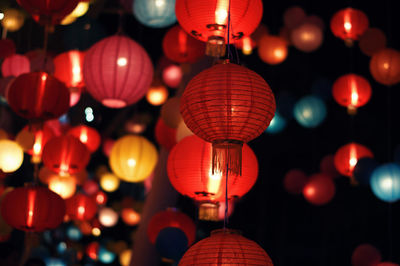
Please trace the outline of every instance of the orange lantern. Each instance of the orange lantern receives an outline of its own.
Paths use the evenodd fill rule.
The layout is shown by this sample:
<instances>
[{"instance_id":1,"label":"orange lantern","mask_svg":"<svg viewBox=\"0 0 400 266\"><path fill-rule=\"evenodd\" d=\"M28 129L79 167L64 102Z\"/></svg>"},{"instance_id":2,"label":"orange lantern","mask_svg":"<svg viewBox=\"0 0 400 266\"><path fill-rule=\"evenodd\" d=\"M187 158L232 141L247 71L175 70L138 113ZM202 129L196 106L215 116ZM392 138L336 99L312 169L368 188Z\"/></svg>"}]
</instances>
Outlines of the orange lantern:
<instances>
[{"instance_id":1,"label":"orange lantern","mask_svg":"<svg viewBox=\"0 0 400 266\"><path fill-rule=\"evenodd\" d=\"M306 52L311 52L317 50L321 46L323 39L323 33L322 29L318 26L314 24L310 23L303 23L303 24L295 28L291 32L291 39L292 43L295 47L301 51Z\"/></svg>"},{"instance_id":2,"label":"orange lantern","mask_svg":"<svg viewBox=\"0 0 400 266\"><path fill-rule=\"evenodd\" d=\"M54 137L54 135L53 131L45 122L42 128L34 127L30 127L26 126L23 130L26 130L33 133L35 138L34 143L32 149L31 149L26 152L32 156L31 161L34 163L40 163L42 159L42 154L43 148L47 141Z\"/></svg>"},{"instance_id":3,"label":"orange lantern","mask_svg":"<svg viewBox=\"0 0 400 266\"><path fill-rule=\"evenodd\" d=\"M286 40L281 37L268 35L264 35L266 36L261 37L259 41L258 48L258 54L262 61L269 64L274 65L281 63L285 60L288 54L288 45Z\"/></svg>"},{"instance_id":4,"label":"orange lantern","mask_svg":"<svg viewBox=\"0 0 400 266\"><path fill-rule=\"evenodd\" d=\"M348 177L352 177L354 168L356 165L359 159L367 157L372 158L374 157L372 152L366 147L360 144L353 142L345 145L339 148L336 152L334 158L334 162L335 166L339 173L343 175Z\"/></svg>"},{"instance_id":5,"label":"orange lantern","mask_svg":"<svg viewBox=\"0 0 400 266\"><path fill-rule=\"evenodd\" d=\"M400 82L400 52L396 50L389 48L385 48L374 54L373 55L370 62L370 70L371 74L376 81L382 84L389 86L393 85Z\"/></svg>"},{"instance_id":6,"label":"orange lantern","mask_svg":"<svg viewBox=\"0 0 400 266\"><path fill-rule=\"evenodd\" d=\"M72 128L67 132L67 135L70 135L75 137L79 139L87 148L90 152L94 152L98 149L99 145L100 147L101 139L100 135L97 130L91 127L84 125L80 125Z\"/></svg>"},{"instance_id":7,"label":"orange lantern","mask_svg":"<svg viewBox=\"0 0 400 266\"><path fill-rule=\"evenodd\" d=\"M336 189L335 188L335 184L330 176L322 173L318 173L311 176L306 184L303 189L303 194L306 200L312 204L317 205L323 205L329 203L333 198L335 194Z\"/></svg>"},{"instance_id":8,"label":"orange lantern","mask_svg":"<svg viewBox=\"0 0 400 266\"><path fill-rule=\"evenodd\" d=\"M69 177L65 177L54 175L48 180L48 186L50 190L56 193L64 199L65 199L69 198L73 196L76 190L76 183L74 178L67 176Z\"/></svg>"},{"instance_id":9,"label":"orange lantern","mask_svg":"<svg viewBox=\"0 0 400 266\"><path fill-rule=\"evenodd\" d=\"M161 105L167 100L168 96L168 90L165 86L161 85L157 85L159 86L153 86L147 91L146 96L147 101L152 105L157 106Z\"/></svg>"},{"instance_id":10,"label":"orange lantern","mask_svg":"<svg viewBox=\"0 0 400 266\"><path fill-rule=\"evenodd\" d=\"M132 208L123 208L121 212L121 217L124 223L130 226L134 226L138 224L140 221L140 214L137 212Z\"/></svg>"}]
</instances>

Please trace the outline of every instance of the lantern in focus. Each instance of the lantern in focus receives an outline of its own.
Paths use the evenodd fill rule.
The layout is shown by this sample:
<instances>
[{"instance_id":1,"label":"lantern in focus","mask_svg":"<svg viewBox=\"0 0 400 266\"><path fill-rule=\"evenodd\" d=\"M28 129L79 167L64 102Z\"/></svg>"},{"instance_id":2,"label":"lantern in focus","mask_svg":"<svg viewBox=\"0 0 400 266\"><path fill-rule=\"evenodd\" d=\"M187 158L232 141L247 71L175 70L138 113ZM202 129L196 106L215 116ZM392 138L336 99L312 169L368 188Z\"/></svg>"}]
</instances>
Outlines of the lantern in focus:
<instances>
[{"instance_id":1,"label":"lantern in focus","mask_svg":"<svg viewBox=\"0 0 400 266\"><path fill-rule=\"evenodd\" d=\"M162 74L162 78L165 84L169 87L173 88L177 88L180 84L182 80L183 74L182 68L181 67L177 65L171 64L163 69Z\"/></svg>"},{"instance_id":2,"label":"lantern in focus","mask_svg":"<svg viewBox=\"0 0 400 266\"><path fill-rule=\"evenodd\" d=\"M168 127L164 122L163 119L159 118L156 124L155 131L155 137L158 144L164 147L169 150L171 150L176 143L176 134L177 130L173 128Z\"/></svg>"},{"instance_id":3,"label":"lantern in focus","mask_svg":"<svg viewBox=\"0 0 400 266\"><path fill-rule=\"evenodd\" d=\"M386 48L377 52L371 57L370 66L370 70L371 74L376 81L382 84L389 86L396 84L400 82L400 52L396 50L390 48Z\"/></svg>"},{"instance_id":4,"label":"lantern in focus","mask_svg":"<svg viewBox=\"0 0 400 266\"><path fill-rule=\"evenodd\" d=\"M353 251L351 259L352 266L367 266L378 265L382 258L381 255L380 251L378 250L373 246L369 244L361 244Z\"/></svg>"},{"instance_id":5,"label":"lantern in focus","mask_svg":"<svg viewBox=\"0 0 400 266\"><path fill-rule=\"evenodd\" d=\"M86 221L91 220L95 215L97 211L97 204L95 200L91 197L88 196L81 193L77 193L79 194L75 194L72 198L66 199L66 213L69 217L69 218L73 220Z\"/></svg>"},{"instance_id":6,"label":"lantern in focus","mask_svg":"<svg viewBox=\"0 0 400 266\"><path fill-rule=\"evenodd\" d=\"M335 166L339 173L345 176L352 178L354 168L360 158L364 158L366 157L373 158L373 153L368 148L360 144L353 142L345 145L339 148L336 152L334 158L334 162Z\"/></svg>"},{"instance_id":7,"label":"lantern in focus","mask_svg":"<svg viewBox=\"0 0 400 266\"><path fill-rule=\"evenodd\" d=\"M96 129L85 125L78 125L68 130L67 135L70 135L75 137L81 141L87 148L90 152L95 152L98 148L99 147L101 142L101 138L100 135Z\"/></svg>"},{"instance_id":8,"label":"lantern in focus","mask_svg":"<svg viewBox=\"0 0 400 266\"><path fill-rule=\"evenodd\" d=\"M124 181L129 182L140 182L147 178L151 173L153 171L158 159L158 154L154 145L145 138L141 136L127 135L116 141L112 148L109 160L110 166L114 174Z\"/></svg>"},{"instance_id":9,"label":"lantern in focus","mask_svg":"<svg viewBox=\"0 0 400 266\"><path fill-rule=\"evenodd\" d=\"M247 0L235 0L229 1L209 0L201 2L197 1L180 0L176 0L175 8L177 20L183 29L194 37L202 41L207 42L206 54L214 57L223 56L225 53L225 44L228 38L228 15L230 15L230 38L233 42L240 39L245 36L249 36L257 27L262 19L263 9L262 1L258 0L253 1Z\"/></svg>"},{"instance_id":10,"label":"lantern in focus","mask_svg":"<svg viewBox=\"0 0 400 266\"><path fill-rule=\"evenodd\" d=\"M303 194L306 200L311 203L315 205L324 205L330 202L333 198L335 194L335 184L330 176L322 173L318 173L311 176L306 184L303 189Z\"/></svg>"},{"instance_id":11,"label":"lantern in focus","mask_svg":"<svg viewBox=\"0 0 400 266\"><path fill-rule=\"evenodd\" d=\"M107 227L112 227L116 225L118 221L118 215L113 209L105 207L104 207L99 210L99 221L102 226Z\"/></svg>"},{"instance_id":12,"label":"lantern in focus","mask_svg":"<svg viewBox=\"0 0 400 266\"><path fill-rule=\"evenodd\" d=\"M162 28L170 26L176 22L175 11L175 0L135 0L133 4L133 13L136 19L141 23L149 27L156 28Z\"/></svg>"},{"instance_id":13,"label":"lantern in focus","mask_svg":"<svg viewBox=\"0 0 400 266\"><path fill-rule=\"evenodd\" d=\"M211 231L211 236L204 239L191 246L179 262L179 266L183 266L196 265L196 262L200 261L204 264L213 265L250 265L273 266L273 263L268 255L257 243L242 236L238 231L227 229L222 229L218 230Z\"/></svg>"},{"instance_id":14,"label":"lantern in focus","mask_svg":"<svg viewBox=\"0 0 400 266\"><path fill-rule=\"evenodd\" d=\"M64 199L65 199L69 198L73 196L76 190L76 182L74 178L70 177L69 176L65 177L54 175L48 181L48 186L50 190L56 193Z\"/></svg>"},{"instance_id":15,"label":"lantern in focus","mask_svg":"<svg viewBox=\"0 0 400 266\"><path fill-rule=\"evenodd\" d=\"M306 52L311 52L317 50L321 46L323 39L323 32L321 28L314 24L308 23L304 23L299 26L295 28L291 31L291 41L294 46L301 51Z\"/></svg>"},{"instance_id":16,"label":"lantern in focus","mask_svg":"<svg viewBox=\"0 0 400 266\"><path fill-rule=\"evenodd\" d=\"M10 39L4 39L0 40L0 59L3 59L11 55L15 54L16 50L16 48L14 42Z\"/></svg>"},{"instance_id":17,"label":"lantern in focus","mask_svg":"<svg viewBox=\"0 0 400 266\"><path fill-rule=\"evenodd\" d=\"M335 13L331 19L330 23L330 27L333 34L337 37L343 39L348 46L351 46L355 40L358 40L363 33L367 30L369 26L369 22L368 18L365 13L360 10L351 8L345 8Z\"/></svg>"},{"instance_id":18,"label":"lantern in focus","mask_svg":"<svg viewBox=\"0 0 400 266\"><path fill-rule=\"evenodd\" d=\"M100 178L100 185L103 190L107 192L113 192L117 190L120 184L120 180L114 174L110 173L103 173Z\"/></svg>"},{"instance_id":19,"label":"lantern in focus","mask_svg":"<svg viewBox=\"0 0 400 266\"><path fill-rule=\"evenodd\" d=\"M162 107L161 110L161 115L160 113L161 118L165 124L167 126L174 129L177 128L177 127L182 120L182 117L180 111L180 107L181 97L179 97L175 96L168 99Z\"/></svg>"},{"instance_id":20,"label":"lantern in focus","mask_svg":"<svg viewBox=\"0 0 400 266\"><path fill-rule=\"evenodd\" d=\"M396 163L386 163L376 168L373 172L370 181L372 191L376 197L383 201L388 202L394 202L400 199L400 165Z\"/></svg>"},{"instance_id":21,"label":"lantern in focus","mask_svg":"<svg viewBox=\"0 0 400 266\"><path fill-rule=\"evenodd\" d=\"M2 64L1 68L3 77L7 77L12 76L17 77L22 74L29 73L30 71L30 64L29 60L26 56L17 54L15 54L5 58L5 59Z\"/></svg>"},{"instance_id":22,"label":"lantern in focus","mask_svg":"<svg viewBox=\"0 0 400 266\"><path fill-rule=\"evenodd\" d=\"M147 101L152 105L157 106L161 105L167 100L168 96L168 90L165 86L161 85L157 86L153 86L147 91L146 96Z\"/></svg>"},{"instance_id":23,"label":"lantern in focus","mask_svg":"<svg viewBox=\"0 0 400 266\"><path fill-rule=\"evenodd\" d=\"M288 54L288 44L286 40L282 38L277 36L266 35L262 37L261 37L259 41L258 48L258 54L261 60L268 64L275 65L283 62L286 58Z\"/></svg>"},{"instance_id":24,"label":"lantern in focus","mask_svg":"<svg viewBox=\"0 0 400 266\"><path fill-rule=\"evenodd\" d=\"M371 99L372 89L368 81L363 77L359 75L353 74L347 74L338 78L334 83L332 89L332 93L334 98L337 103L348 108L349 114L355 114L357 108L362 106L366 104Z\"/></svg>"},{"instance_id":25,"label":"lantern in focus","mask_svg":"<svg viewBox=\"0 0 400 266\"><path fill-rule=\"evenodd\" d=\"M73 50L66 52L64 52L56 56L53 61L55 66L54 76L64 83L68 88L75 88L80 89L85 86L83 79L83 75L82 71L85 53L77 50Z\"/></svg>"},{"instance_id":26,"label":"lantern in focus","mask_svg":"<svg viewBox=\"0 0 400 266\"><path fill-rule=\"evenodd\" d=\"M372 55L380 50L385 48L387 40L384 32L381 30L377 28L368 28L360 38L359 43L360 50L365 54L369 56L373 56Z\"/></svg>"},{"instance_id":27,"label":"lantern in focus","mask_svg":"<svg viewBox=\"0 0 400 266\"><path fill-rule=\"evenodd\" d=\"M314 128L318 126L322 123L325 118L327 113L325 103L318 97L312 95L308 95L298 100L293 109L294 116L297 122L304 127L310 128Z\"/></svg>"},{"instance_id":28,"label":"lantern in focus","mask_svg":"<svg viewBox=\"0 0 400 266\"><path fill-rule=\"evenodd\" d=\"M17 31L23 26L25 18L23 13L19 10L10 8L11 9L7 9L3 12L5 17L1 20L1 24L5 31L13 32Z\"/></svg>"},{"instance_id":29,"label":"lantern in focus","mask_svg":"<svg viewBox=\"0 0 400 266\"><path fill-rule=\"evenodd\" d=\"M292 169L285 174L283 182L284 187L288 193L293 194L301 194L303 190L305 185L307 184L308 178L306 174L301 170L297 169Z\"/></svg>"},{"instance_id":30,"label":"lantern in focus","mask_svg":"<svg viewBox=\"0 0 400 266\"><path fill-rule=\"evenodd\" d=\"M14 141L6 139L1 139L0 142L0 170L4 172L5 173L10 173L15 171L20 168L23 162L24 157L23 153L23 149Z\"/></svg>"},{"instance_id":31,"label":"lantern in focus","mask_svg":"<svg viewBox=\"0 0 400 266\"><path fill-rule=\"evenodd\" d=\"M213 143L212 162L212 174L225 174L227 166L230 172L237 175L241 174L241 153L242 145L260 135L267 128L275 113L275 99L271 89L264 79L256 73L244 67L229 63L217 64L195 76L188 84L181 99L180 111L185 122L189 129L204 140Z\"/></svg>"},{"instance_id":32,"label":"lantern in focus","mask_svg":"<svg viewBox=\"0 0 400 266\"><path fill-rule=\"evenodd\" d=\"M121 108L135 103L141 99L146 93L149 88L153 78L153 67L150 59L144 48L134 41L124 36L110 36L96 43L87 51L83 67L83 73L88 92L98 101L104 105L111 108ZM98 78L99 73L103 78Z\"/></svg>"}]
</instances>

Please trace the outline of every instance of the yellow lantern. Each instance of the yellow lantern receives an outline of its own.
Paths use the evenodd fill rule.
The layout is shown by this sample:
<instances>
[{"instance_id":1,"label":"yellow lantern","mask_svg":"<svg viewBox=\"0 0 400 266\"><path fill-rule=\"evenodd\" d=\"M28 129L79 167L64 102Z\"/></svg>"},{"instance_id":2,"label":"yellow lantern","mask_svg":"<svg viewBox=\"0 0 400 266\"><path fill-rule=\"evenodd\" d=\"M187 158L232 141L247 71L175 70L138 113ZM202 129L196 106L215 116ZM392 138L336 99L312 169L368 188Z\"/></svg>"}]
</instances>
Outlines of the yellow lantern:
<instances>
[{"instance_id":1,"label":"yellow lantern","mask_svg":"<svg viewBox=\"0 0 400 266\"><path fill-rule=\"evenodd\" d=\"M0 140L0 168L3 172L8 173L16 171L22 164L24 158L23 149L14 141L9 140L5 139L1 139L3 140Z\"/></svg>"},{"instance_id":2,"label":"yellow lantern","mask_svg":"<svg viewBox=\"0 0 400 266\"><path fill-rule=\"evenodd\" d=\"M159 86L154 86L149 89L146 95L146 98L147 100L151 105L158 106L162 104L167 100L168 96L168 90L165 86L161 85Z\"/></svg>"},{"instance_id":3,"label":"yellow lantern","mask_svg":"<svg viewBox=\"0 0 400 266\"><path fill-rule=\"evenodd\" d=\"M60 23L60 24L65 26L66 25L72 24L72 23L76 21L78 17L73 16L71 15L67 15L67 16L63 18L63 19Z\"/></svg>"},{"instance_id":4,"label":"yellow lantern","mask_svg":"<svg viewBox=\"0 0 400 266\"><path fill-rule=\"evenodd\" d=\"M81 1L76 7L69 15L76 17L80 17L84 15L88 11L89 7L89 2Z\"/></svg>"},{"instance_id":5,"label":"yellow lantern","mask_svg":"<svg viewBox=\"0 0 400 266\"><path fill-rule=\"evenodd\" d=\"M61 196L64 200L73 196L76 190L76 182L74 178L69 176L65 177L60 176L56 175L54 175L49 179L48 184L49 189Z\"/></svg>"},{"instance_id":6,"label":"yellow lantern","mask_svg":"<svg viewBox=\"0 0 400 266\"><path fill-rule=\"evenodd\" d=\"M1 21L2 26L8 31L12 32L17 31L22 27L24 23L24 19L25 19L23 14L20 10L14 9L8 9L4 11L4 17Z\"/></svg>"},{"instance_id":7,"label":"yellow lantern","mask_svg":"<svg viewBox=\"0 0 400 266\"><path fill-rule=\"evenodd\" d=\"M103 190L107 192L113 192L118 189L118 188L120 184L120 180L114 174L107 172L102 174L100 178L100 185Z\"/></svg>"},{"instance_id":8,"label":"yellow lantern","mask_svg":"<svg viewBox=\"0 0 400 266\"><path fill-rule=\"evenodd\" d=\"M128 266L130 264L132 252L131 249L128 249L124 250L124 251L120 253L119 257L119 261L122 266Z\"/></svg>"},{"instance_id":9,"label":"yellow lantern","mask_svg":"<svg viewBox=\"0 0 400 266\"><path fill-rule=\"evenodd\" d=\"M110 154L109 161L110 166L114 174L124 181L129 182L140 182L145 180L152 172L158 160L158 155L157 150L154 145L145 138L141 136L131 135L127 135L117 140L113 146Z\"/></svg>"}]
</instances>

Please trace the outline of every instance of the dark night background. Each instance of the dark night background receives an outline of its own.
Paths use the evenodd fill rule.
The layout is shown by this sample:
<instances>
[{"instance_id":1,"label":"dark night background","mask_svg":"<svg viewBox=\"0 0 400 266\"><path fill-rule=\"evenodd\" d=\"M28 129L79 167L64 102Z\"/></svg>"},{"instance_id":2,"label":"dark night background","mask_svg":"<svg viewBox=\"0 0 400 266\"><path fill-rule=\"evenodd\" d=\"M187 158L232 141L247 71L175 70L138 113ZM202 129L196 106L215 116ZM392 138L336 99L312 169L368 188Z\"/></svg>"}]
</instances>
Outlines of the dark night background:
<instances>
[{"instance_id":1,"label":"dark night background","mask_svg":"<svg viewBox=\"0 0 400 266\"><path fill-rule=\"evenodd\" d=\"M292 117L283 132L276 135L264 134L249 143L258 157L260 169L258 180L253 189L236 204L234 213L229 220L229 227L241 230L246 237L259 243L267 252L276 266L338 266L351 265L350 259L353 250L361 243L369 243L381 250L383 261L400 262L400 203L388 204L376 198L368 186L352 186L347 177L335 178L336 192L334 199L325 206L313 206L301 196L290 195L283 188L282 181L286 172L294 168L301 169L310 175L319 172L320 161L325 155L332 154L341 146L351 141L355 141L365 145L371 149L379 163L393 162L395 147L400 144L400 128L399 124L400 106L397 102L400 97L400 84L388 88L374 81L369 72L369 57L362 53L356 43L352 48L346 47L343 41L333 36L329 28L329 20L336 11L349 6L360 9L367 14L371 27L377 27L384 31L388 39L387 46L399 50L400 0L368 1L310 1L264 1L263 23L268 27L270 34L278 34L283 24L282 14L288 7L299 5L310 15L320 16L325 24L323 45L313 53L304 53L291 46L286 61L274 67L262 62L255 51L249 56L240 55L240 62L261 75L271 87L275 94L290 93L296 99L313 92L316 82L321 79L332 82L341 75L352 72L362 75L370 81L373 91L372 98L367 105L358 109L358 114L350 118L345 108L338 105L331 96L329 86L318 92L324 94L328 112L325 121L315 129L302 128ZM148 113L154 118L144 135L154 142L153 129L161 107L152 107L144 100L134 106L116 110L107 109L94 102L89 96L84 96L78 105L72 108L69 113L72 124L84 123L83 108L90 105L94 108L96 120L88 125L97 127L104 136L117 137L122 134L124 121L139 113ZM162 54L161 41L167 29L153 29L140 25L131 14L127 12L121 21L125 33L143 45L151 57L155 66ZM118 28L119 16L116 12L118 5L116 0L99 0L90 12L105 31L97 37L114 34ZM7 35L16 42L18 54L42 46L43 30L29 18L21 30ZM72 36L68 30L71 26L57 26L54 34L49 36L49 51L56 53L74 48L87 49L90 45L85 36ZM117 228L107 229L102 234L106 239L115 236L114 240L129 240L129 233L132 229L119 222ZM7 179L8 184L20 185L31 178L31 166L25 162L23 167ZM119 200L125 192L134 193L138 199L143 197L140 186L124 184L118 191L110 194L110 200ZM20 249L21 232L14 232L10 243L0 244L1 256L14 249ZM209 235L211 229L221 227L221 223L195 221L198 226L198 239ZM190 200L181 197L176 205L196 220L196 207ZM1 127L6 126L16 134L26 121L13 116L13 124L1 120ZM99 150L92 158L88 170L94 170L97 165L108 162ZM87 23L88 15L77 23ZM86 236L82 242L91 242L92 238ZM7 107L1 106L2 112L7 112ZM16 6L14 1L8 0L9 4Z\"/></svg>"}]
</instances>

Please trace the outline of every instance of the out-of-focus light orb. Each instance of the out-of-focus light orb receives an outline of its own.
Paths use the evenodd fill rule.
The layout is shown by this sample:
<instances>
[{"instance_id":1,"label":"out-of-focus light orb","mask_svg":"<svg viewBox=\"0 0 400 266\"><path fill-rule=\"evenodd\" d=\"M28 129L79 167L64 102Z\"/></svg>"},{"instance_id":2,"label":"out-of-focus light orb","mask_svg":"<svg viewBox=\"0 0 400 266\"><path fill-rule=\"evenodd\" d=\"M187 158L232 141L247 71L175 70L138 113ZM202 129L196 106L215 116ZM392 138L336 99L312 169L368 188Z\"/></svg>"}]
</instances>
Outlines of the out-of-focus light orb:
<instances>
[{"instance_id":1,"label":"out-of-focus light orb","mask_svg":"<svg viewBox=\"0 0 400 266\"><path fill-rule=\"evenodd\" d=\"M285 118L283 117L282 117L276 110L275 115L271 121L269 126L268 127L265 131L266 133L275 134L282 132L284 128L285 128L287 123Z\"/></svg>"},{"instance_id":2,"label":"out-of-focus light orb","mask_svg":"<svg viewBox=\"0 0 400 266\"><path fill-rule=\"evenodd\" d=\"M131 249L127 249L123 251L122 251L119 256L119 261L122 266L129 266L131 259L132 253Z\"/></svg>"},{"instance_id":3,"label":"out-of-focus light orb","mask_svg":"<svg viewBox=\"0 0 400 266\"><path fill-rule=\"evenodd\" d=\"M137 212L132 208L123 208L121 212L121 217L124 223L130 226L134 226L138 224L140 221L140 214Z\"/></svg>"},{"instance_id":4,"label":"out-of-focus light orb","mask_svg":"<svg viewBox=\"0 0 400 266\"><path fill-rule=\"evenodd\" d=\"M173 88L177 88L180 84L182 80L183 76L183 72L181 67L177 65L171 64L171 65L164 68L162 72L162 77L165 84L169 87Z\"/></svg>"},{"instance_id":5,"label":"out-of-focus light orb","mask_svg":"<svg viewBox=\"0 0 400 266\"><path fill-rule=\"evenodd\" d=\"M57 252L60 254L64 253L66 251L67 247L66 243L64 242L60 242L59 244L58 242L57 248Z\"/></svg>"},{"instance_id":6,"label":"out-of-focus light orb","mask_svg":"<svg viewBox=\"0 0 400 266\"><path fill-rule=\"evenodd\" d=\"M85 118L87 122L92 122L94 119L93 109L90 107L86 107L84 111L85 113Z\"/></svg>"},{"instance_id":7,"label":"out-of-focus light orb","mask_svg":"<svg viewBox=\"0 0 400 266\"><path fill-rule=\"evenodd\" d=\"M400 199L400 165L396 163L387 163L378 167L373 171L371 176L370 183L372 191L376 197L383 201L388 202L394 202Z\"/></svg>"},{"instance_id":8,"label":"out-of-focus light orb","mask_svg":"<svg viewBox=\"0 0 400 266\"><path fill-rule=\"evenodd\" d=\"M25 18L23 13L20 10L16 9L8 9L4 11L3 15L3 19L1 19L1 23L4 29L8 31L13 32L17 31L23 26Z\"/></svg>"},{"instance_id":9,"label":"out-of-focus light orb","mask_svg":"<svg viewBox=\"0 0 400 266\"><path fill-rule=\"evenodd\" d=\"M314 128L318 126L322 123L326 116L327 112L325 103L319 98L315 96L309 95L302 98L295 104L294 109L294 116L297 122L304 127L310 128Z\"/></svg>"},{"instance_id":10,"label":"out-of-focus light orb","mask_svg":"<svg viewBox=\"0 0 400 266\"><path fill-rule=\"evenodd\" d=\"M136 19L141 23L146 26L154 28L162 28L170 26L176 22L175 9L175 0L135 0L133 6L133 13Z\"/></svg>"},{"instance_id":11,"label":"out-of-focus light orb","mask_svg":"<svg viewBox=\"0 0 400 266\"><path fill-rule=\"evenodd\" d=\"M79 17L85 15L89 8L89 1L83 1L79 2L75 9L68 15L71 15L77 17Z\"/></svg>"},{"instance_id":12,"label":"out-of-focus light orb","mask_svg":"<svg viewBox=\"0 0 400 266\"><path fill-rule=\"evenodd\" d=\"M93 229L92 227L92 232L91 232L93 236L98 237L101 235L101 230L99 228L95 227Z\"/></svg>"},{"instance_id":13,"label":"out-of-focus light orb","mask_svg":"<svg viewBox=\"0 0 400 266\"><path fill-rule=\"evenodd\" d=\"M105 207L101 209L100 210L98 214L99 216L99 223L105 227L112 227L116 225L118 221L118 213L114 211L114 210L110 208Z\"/></svg>"},{"instance_id":14,"label":"out-of-focus light orb","mask_svg":"<svg viewBox=\"0 0 400 266\"><path fill-rule=\"evenodd\" d=\"M311 52L317 50L321 45L323 41L323 33L321 28L314 24L309 23L305 23L301 25L292 30L291 35L291 40L294 46L301 51L306 52Z\"/></svg>"},{"instance_id":15,"label":"out-of-focus light orb","mask_svg":"<svg viewBox=\"0 0 400 266\"><path fill-rule=\"evenodd\" d=\"M78 241L82 238L82 234L80 230L75 226L74 225L70 225L66 230L67 237L71 240L74 241Z\"/></svg>"},{"instance_id":16,"label":"out-of-focus light orb","mask_svg":"<svg viewBox=\"0 0 400 266\"><path fill-rule=\"evenodd\" d=\"M113 173L107 172L108 173L103 173L100 178L100 185L103 190L107 192L113 192L117 190L120 184L120 182L119 178L114 175Z\"/></svg>"},{"instance_id":17,"label":"out-of-focus light orb","mask_svg":"<svg viewBox=\"0 0 400 266\"><path fill-rule=\"evenodd\" d=\"M76 17L71 15L67 15L60 23L60 24L65 26L68 25L72 24L73 23L77 20L78 17Z\"/></svg>"},{"instance_id":18,"label":"out-of-focus light orb","mask_svg":"<svg viewBox=\"0 0 400 266\"><path fill-rule=\"evenodd\" d=\"M153 86L150 88L146 94L146 98L148 102L152 105L157 106L161 105L167 100L168 96L168 90L165 86L159 85L161 86Z\"/></svg>"},{"instance_id":19,"label":"out-of-focus light orb","mask_svg":"<svg viewBox=\"0 0 400 266\"><path fill-rule=\"evenodd\" d=\"M44 259L46 266L67 266L66 261L65 263L62 259L58 258L50 257L51 258L46 258Z\"/></svg>"},{"instance_id":20,"label":"out-of-focus light orb","mask_svg":"<svg viewBox=\"0 0 400 266\"><path fill-rule=\"evenodd\" d=\"M0 170L6 173L10 173L15 171L20 168L23 162L24 156L23 150L20 145L15 142L15 141L5 139L1 139L3 140L0 140Z\"/></svg>"},{"instance_id":21,"label":"out-of-focus light orb","mask_svg":"<svg viewBox=\"0 0 400 266\"><path fill-rule=\"evenodd\" d=\"M264 35L264 36L260 38L259 43L258 50L258 54L261 60L268 64L274 65L282 63L287 57L288 53L288 44L286 40L278 36L266 35Z\"/></svg>"},{"instance_id":22,"label":"out-of-focus light orb","mask_svg":"<svg viewBox=\"0 0 400 266\"><path fill-rule=\"evenodd\" d=\"M54 175L49 179L48 184L49 189L61 196L64 200L73 196L76 190L76 182L74 178L68 176L64 177L62 176Z\"/></svg>"},{"instance_id":23,"label":"out-of-focus light orb","mask_svg":"<svg viewBox=\"0 0 400 266\"><path fill-rule=\"evenodd\" d=\"M108 250L103 247L100 247L98 254L98 258L100 262L105 264L109 264L113 262L116 256L114 253Z\"/></svg>"}]
</instances>

